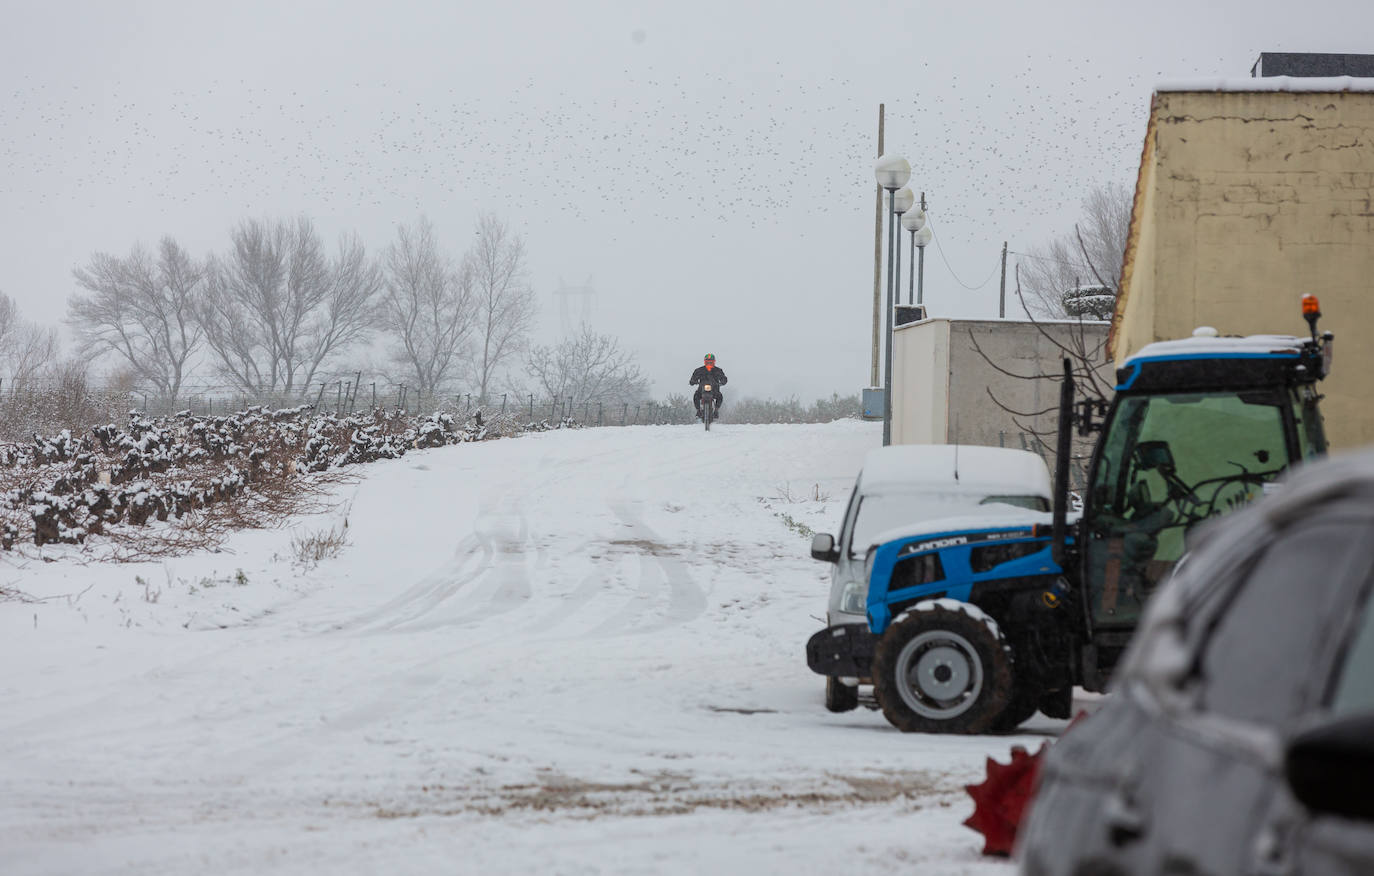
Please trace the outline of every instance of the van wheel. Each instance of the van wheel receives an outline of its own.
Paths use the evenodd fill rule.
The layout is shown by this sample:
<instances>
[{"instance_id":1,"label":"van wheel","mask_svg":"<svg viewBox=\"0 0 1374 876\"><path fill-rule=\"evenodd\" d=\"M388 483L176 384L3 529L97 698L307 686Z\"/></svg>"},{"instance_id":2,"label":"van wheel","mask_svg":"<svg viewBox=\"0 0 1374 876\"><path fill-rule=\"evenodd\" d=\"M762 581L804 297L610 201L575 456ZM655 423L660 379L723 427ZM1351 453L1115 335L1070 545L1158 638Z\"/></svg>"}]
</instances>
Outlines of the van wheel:
<instances>
[{"instance_id":1,"label":"van wheel","mask_svg":"<svg viewBox=\"0 0 1374 876\"><path fill-rule=\"evenodd\" d=\"M904 732L956 733L971 734L988 732L1010 704L1012 683L1010 655L999 628L993 620L980 612L975 615L933 601L920 603L898 618L879 639L873 665L876 695L889 722Z\"/></svg>"},{"instance_id":2,"label":"van wheel","mask_svg":"<svg viewBox=\"0 0 1374 876\"><path fill-rule=\"evenodd\" d=\"M825 692L825 706L828 711L838 713L850 711L856 709L858 704L858 689L844 684L834 677L827 677Z\"/></svg>"}]
</instances>

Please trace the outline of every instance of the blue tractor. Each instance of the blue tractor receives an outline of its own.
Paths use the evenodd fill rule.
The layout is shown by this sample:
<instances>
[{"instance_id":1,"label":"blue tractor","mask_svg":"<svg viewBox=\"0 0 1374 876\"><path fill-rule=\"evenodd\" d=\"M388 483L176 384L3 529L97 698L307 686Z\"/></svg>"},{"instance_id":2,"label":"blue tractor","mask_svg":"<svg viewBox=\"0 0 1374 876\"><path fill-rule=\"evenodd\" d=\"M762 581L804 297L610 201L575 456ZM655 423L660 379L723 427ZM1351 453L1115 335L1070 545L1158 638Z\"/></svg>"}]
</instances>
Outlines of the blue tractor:
<instances>
[{"instance_id":1,"label":"blue tractor","mask_svg":"<svg viewBox=\"0 0 1374 876\"><path fill-rule=\"evenodd\" d=\"M1008 508L975 518L937 520L893 531L868 553L867 623L831 626L812 636L807 646L808 665L822 675L873 684L875 696L887 719L902 731L970 733L1010 731L1038 710L1052 717L1069 717L1073 686L1102 692L1148 598L1186 551L1186 535L1195 525L1252 501L1272 488L1286 469L1327 450L1316 385L1330 369L1331 333L1317 334L1318 304L1312 295L1302 299L1311 336L1198 337L1150 344L1123 363L1111 403L1076 399L1070 364L1066 359L1061 390L1053 513ZM1078 511L1070 514L1069 460L1074 429L1084 436L1098 433ZM818 535L811 552L819 560L836 561L834 546Z\"/></svg>"}]
</instances>

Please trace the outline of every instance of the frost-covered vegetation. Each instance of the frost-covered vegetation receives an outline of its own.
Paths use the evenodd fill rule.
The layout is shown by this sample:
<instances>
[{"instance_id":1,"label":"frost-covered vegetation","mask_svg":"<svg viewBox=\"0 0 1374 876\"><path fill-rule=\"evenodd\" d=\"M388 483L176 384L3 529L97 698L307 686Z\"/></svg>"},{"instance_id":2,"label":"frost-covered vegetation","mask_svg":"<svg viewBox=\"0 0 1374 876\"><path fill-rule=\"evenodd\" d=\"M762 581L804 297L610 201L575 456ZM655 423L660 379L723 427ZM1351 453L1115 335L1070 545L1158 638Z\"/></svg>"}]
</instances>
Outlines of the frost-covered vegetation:
<instances>
[{"instance_id":1,"label":"frost-covered vegetation","mask_svg":"<svg viewBox=\"0 0 1374 876\"><path fill-rule=\"evenodd\" d=\"M382 409L342 417L302 407L274 410L258 407L225 416L146 417L135 410L122 424L106 423L83 433L65 429L50 437L34 436L29 442L0 444L0 547L9 551L20 545L82 544L108 559L134 560L212 546L234 529L268 526L322 504L328 487L349 475L350 466L401 456L412 450L488 439L575 424L521 423L514 417L461 417L445 411L418 417Z\"/></svg>"}]
</instances>

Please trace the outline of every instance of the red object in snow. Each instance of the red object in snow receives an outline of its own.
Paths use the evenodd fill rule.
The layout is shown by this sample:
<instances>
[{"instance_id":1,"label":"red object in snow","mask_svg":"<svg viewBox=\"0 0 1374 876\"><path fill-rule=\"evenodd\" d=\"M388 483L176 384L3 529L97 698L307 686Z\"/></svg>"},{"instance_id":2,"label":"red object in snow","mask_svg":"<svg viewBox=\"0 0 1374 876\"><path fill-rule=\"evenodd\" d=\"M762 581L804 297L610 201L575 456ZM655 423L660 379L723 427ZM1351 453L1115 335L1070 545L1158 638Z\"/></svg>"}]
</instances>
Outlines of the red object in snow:
<instances>
[{"instance_id":1,"label":"red object in snow","mask_svg":"<svg viewBox=\"0 0 1374 876\"><path fill-rule=\"evenodd\" d=\"M987 761L987 777L981 784L966 786L966 790L975 802L974 813L962 824L984 835L983 855L1010 856L1043 759L1050 744L1046 741L1033 756L1022 746L1012 747L1010 764L1001 764L989 757Z\"/></svg>"}]
</instances>

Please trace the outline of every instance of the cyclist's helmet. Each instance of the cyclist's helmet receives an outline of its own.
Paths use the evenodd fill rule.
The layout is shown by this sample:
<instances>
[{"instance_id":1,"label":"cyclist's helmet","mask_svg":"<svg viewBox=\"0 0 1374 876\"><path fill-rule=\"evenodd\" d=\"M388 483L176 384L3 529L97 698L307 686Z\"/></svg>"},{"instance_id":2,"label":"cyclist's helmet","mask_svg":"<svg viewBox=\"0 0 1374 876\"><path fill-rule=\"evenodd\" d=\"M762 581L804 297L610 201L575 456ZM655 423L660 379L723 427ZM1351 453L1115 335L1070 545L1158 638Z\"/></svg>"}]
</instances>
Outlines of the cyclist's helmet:
<instances>
[{"instance_id":1,"label":"cyclist's helmet","mask_svg":"<svg viewBox=\"0 0 1374 876\"><path fill-rule=\"evenodd\" d=\"M714 364L715 360L715 357L713 353L707 353L704 358L704 362L707 364Z\"/></svg>"}]
</instances>

